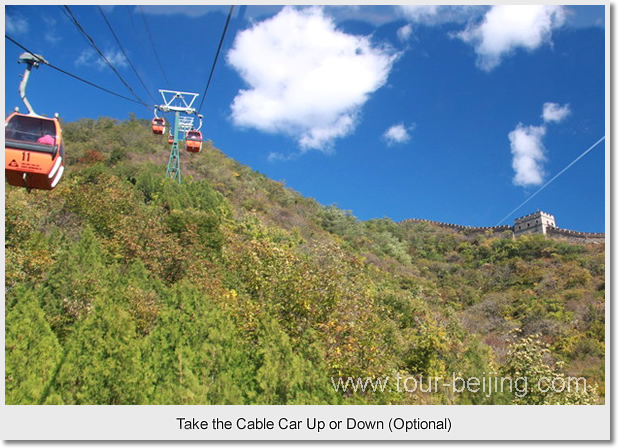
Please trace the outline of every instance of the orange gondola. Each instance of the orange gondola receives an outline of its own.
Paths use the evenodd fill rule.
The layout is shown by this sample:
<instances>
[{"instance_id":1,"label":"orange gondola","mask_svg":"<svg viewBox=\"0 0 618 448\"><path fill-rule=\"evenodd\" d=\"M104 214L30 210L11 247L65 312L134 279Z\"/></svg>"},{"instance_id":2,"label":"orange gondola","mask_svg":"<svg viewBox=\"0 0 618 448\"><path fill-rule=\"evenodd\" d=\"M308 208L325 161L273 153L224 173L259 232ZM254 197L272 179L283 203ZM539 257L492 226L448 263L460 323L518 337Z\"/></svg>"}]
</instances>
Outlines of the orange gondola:
<instances>
[{"instance_id":1,"label":"orange gondola","mask_svg":"<svg viewBox=\"0 0 618 448\"><path fill-rule=\"evenodd\" d=\"M152 130L154 134L158 135L162 135L165 133L166 127L166 123L164 118L160 118L156 117L152 119Z\"/></svg>"},{"instance_id":2,"label":"orange gondola","mask_svg":"<svg viewBox=\"0 0 618 448\"><path fill-rule=\"evenodd\" d=\"M5 119L5 177L10 185L32 189L50 190L56 187L63 174L65 162L64 146L60 124L58 118L49 118L31 114L26 115L15 112Z\"/></svg>"},{"instance_id":3,"label":"orange gondola","mask_svg":"<svg viewBox=\"0 0 618 448\"><path fill-rule=\"evenodd\" d=\"M191 130L187 132L185 140L187 141L185 143L187 151L196 153L200 152L202 145L202 135L200 131L195 130Z\"/></svg>"}]
</instances>

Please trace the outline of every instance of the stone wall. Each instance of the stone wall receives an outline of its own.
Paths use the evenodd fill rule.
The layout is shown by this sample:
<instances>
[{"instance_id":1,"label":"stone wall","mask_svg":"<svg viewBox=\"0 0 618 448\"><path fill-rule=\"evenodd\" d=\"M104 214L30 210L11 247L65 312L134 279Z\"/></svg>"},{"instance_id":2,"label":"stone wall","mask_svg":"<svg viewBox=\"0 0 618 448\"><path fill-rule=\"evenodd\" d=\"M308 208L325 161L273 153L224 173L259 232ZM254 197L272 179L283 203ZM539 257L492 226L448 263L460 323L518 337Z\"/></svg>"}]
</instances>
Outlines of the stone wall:
<instances>
[{"instance_id":1,"label":"stone wall","mask_svg":"<svg viewBox=\"0 0 618 448\"><path fill-rule=\"evenodd\" d=\"M512 231L513 227L509 225L493 226L480 227L466 226L448 223L439 222L425 219L414 219L412 218L403 220L402 222L412 222L421 223L423 222L433 224L442 227L460 231L464 232L468 234L477 234L489 232L497 233L501 233L505 231Z\"/></svg>"},{"instance_id":2,"label":"stone wall","mask_svg":"<svg viewBox=\"0 0 618 448\"><path fill-rule=\"evenodd\" d=\"M488 232L499 234L508 231L513 235L513 226L508 225L481 227L466 226L448 223L439 222L425 219L412 219L406 219L400 222L427 223L450 229L456 230L469 235L476 234L482 234ZM546 231L547 236L565 239L571 242L582 244L585 243L591 243L604 244L605 240L605 233L597 233L579 232L555 227L547 226Z\"/></svg>"},{"instance_id":3,"label":"stone wall","mask_svg":"<svg viewBox=\"0 0 618 448\"><path fill-rule=\"evenodd\" d=\"M563 238L575 243L591 243L604 244L605 240L605 233L597 233L579 232L571 230L559 228L549 227L547 229L547 235L552 237L559 238Z\"/></svg>"}]
</instances>

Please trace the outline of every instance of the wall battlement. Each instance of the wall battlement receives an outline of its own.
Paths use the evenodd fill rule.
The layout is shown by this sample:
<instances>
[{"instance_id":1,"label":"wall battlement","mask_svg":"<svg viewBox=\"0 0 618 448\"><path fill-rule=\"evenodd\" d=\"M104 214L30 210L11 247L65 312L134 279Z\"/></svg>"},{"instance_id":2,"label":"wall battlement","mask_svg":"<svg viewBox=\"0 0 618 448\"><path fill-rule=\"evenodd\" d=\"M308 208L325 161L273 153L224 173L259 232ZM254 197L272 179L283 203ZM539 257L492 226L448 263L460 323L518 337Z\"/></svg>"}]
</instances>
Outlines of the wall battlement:
<instances>
[{"instance_id":1,"label":"wall battlement","mask_svg":"<svg viewBox=\"0 0 618 448\"><path fill-rule=\"evenodd\" d=\"M567 229L557 228L548 228L546 234L552 237L565 238L570 241L575 242L581 242L603 244L605 241L605 234L601 233L579 232Z\"/></svg>"},{"instance_id":2,"label":"wall battlement","mask_svg":"<svg viewBox=\"0 0 618 448\"><path fill-rule=\"evenodd\" d=\"M605 234L601 233L581 232L555 227L555 221L553 216L542 212L536 212L516 219L514 225L487 226L481 227L467 226L424 219L411 218L400 221L403 223L407 222L416 223L427 223L463 232L467 234L479 234L488 232L497 233L510 232L509 236L516 237L523 234L536 233L541 233L553 238L563 238L576 243L590 243L603 244L605 241ZM547 218L551 220L548 225L539 225L529 229L530 231L524 232L523 229L518 231L516 227L524 223L534 220L539 216L543 216L543 224L545 224Z\"/></svg>"},{"instance_id":3,"label":"wall battlement","mask_svg":"<svg viewBox=\"0 0 618 448\"><path fill-rule=\"evenodd\" d=\"M494 226L487 226L481 227L467 226L455 224L434 221L425 219L410 218L402 221L403 222L424 222L436 225L447 228L475 233L484 233L488 231L499 232L512 231L512 226L508 225Z\"/></svg>"}]
</instances>

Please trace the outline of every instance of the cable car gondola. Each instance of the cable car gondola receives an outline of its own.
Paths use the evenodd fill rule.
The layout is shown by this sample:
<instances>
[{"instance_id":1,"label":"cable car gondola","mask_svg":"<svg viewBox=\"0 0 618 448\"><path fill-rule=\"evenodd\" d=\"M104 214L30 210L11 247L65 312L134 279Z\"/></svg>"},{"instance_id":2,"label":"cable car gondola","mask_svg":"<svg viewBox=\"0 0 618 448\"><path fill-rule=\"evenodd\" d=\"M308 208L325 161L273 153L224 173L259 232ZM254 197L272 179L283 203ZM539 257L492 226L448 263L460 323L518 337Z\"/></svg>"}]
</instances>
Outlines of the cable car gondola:
<instances>
[{"instance_id":1,"label":"cable car gondola","mask_svg":"<svg viewBox=\"0 0 618 448\"><path fill-rule=\"evenodd\" d=\"M61 127L57 115L52 118L41 116L35 113L26 97L26 87L32 67L38 67L40 63L48 63L41 56L23 52L19 61L28 64L19 88L21 97L28 110L29 114L20 114L17 110L5 119L5 177L9 185L31 189L51 190L56 187L64 172L65 158Z\"/></svg>"},{"instance_id":2,"label":"cable car gondola","mask_svg":"<svg viewBox=\"0 0 618 448\"><path fill-rule=\"evenodd\" d=\"M168 133L168 141L169 145L173 145L174 141L174 135L170 133L169 135ZM183 141L180 137L178 141L178 147L180 148L182 145L182 141Z\"/></svg>"},{"instance_id":3,"label":"cable car gondola","mask_svg":"<svg viewBox=\"0 0 618 448\"><path fill-rule=\"evenodd\" d=\"M185 139L186 151L196 153L200 152L202 145L202 135L200 131L195 130L191 130L187 132Z\"/></svg>"},{"instance_id":4,"label":"cable car gondola","mask_svg":"<svg viewBox=\"0 0 618 448\"><path fill-rule=\"evenodd\" d=\"M153 134L159 135L163 135L165 133L166 127L166 123L164 118L160 118L156 117L152 119L152 128Z\"/></svg>"},{"instance_id":5,"label":"cable car gondola","mask_svg":"<svg viewBox=\"0 0 618 448\"><path fill-rule=\"evenodd\" d=\"M58 119L31 115L20 114L16 112L8 117L5 122L5 177L10 185L32 189L52 190L57 185L63 175L65 160L61 129Z\"/></svg>"}]
</instances>

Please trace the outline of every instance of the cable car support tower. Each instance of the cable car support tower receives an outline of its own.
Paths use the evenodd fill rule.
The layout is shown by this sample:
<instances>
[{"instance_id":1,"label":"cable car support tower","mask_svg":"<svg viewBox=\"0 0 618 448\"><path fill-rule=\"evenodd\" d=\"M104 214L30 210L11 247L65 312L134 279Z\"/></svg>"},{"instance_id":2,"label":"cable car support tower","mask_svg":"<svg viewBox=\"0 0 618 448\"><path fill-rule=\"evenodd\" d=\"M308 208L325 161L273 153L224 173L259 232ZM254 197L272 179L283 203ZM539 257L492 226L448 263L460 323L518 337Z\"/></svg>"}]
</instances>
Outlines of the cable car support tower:
<instances>
[{"instance_id":1,"label":"cable car support tower","mask_svg":"<svg viewBox=\"0 0 618 448\"><path fill-rule=\"evenodd\" d=\"M193 124L195 116L199 118L200 122L198 129L201 127L203 116L198 114L197 110L191 106L199 95L195 93L165 90L159 89L163 99L163 104L155 107L155 117L157 116L156 111L158 110L165 113L174 112L174 122L173 126L170 130L170 139L173 137L167 171L165 177L175 179L180 185L181 181L181 175L179 143L185 139L186 133L194 128Z\"/></svg>"}]
</instances>

